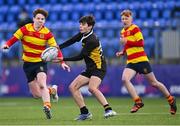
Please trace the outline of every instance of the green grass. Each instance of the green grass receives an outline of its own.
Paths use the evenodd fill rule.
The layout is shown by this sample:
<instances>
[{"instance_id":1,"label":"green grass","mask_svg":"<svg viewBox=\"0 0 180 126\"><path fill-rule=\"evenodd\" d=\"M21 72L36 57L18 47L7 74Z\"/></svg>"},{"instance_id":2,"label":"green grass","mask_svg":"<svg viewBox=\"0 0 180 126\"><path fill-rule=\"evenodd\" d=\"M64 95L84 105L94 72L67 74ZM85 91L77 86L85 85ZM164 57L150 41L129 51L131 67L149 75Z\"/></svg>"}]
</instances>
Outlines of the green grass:
<instances>
[{"instance_id":1,"label":"green grass","mask_svg":"<svg viewBox=\"0 0 180 126\"><path fill-rule=\"evenodd\" d=\"M52 105L53 118L51 120L47 120L42 110L42 103L40 99L24 98L0 98L0 125L176 125L180 124L180 115L179 111L175 116L169 115L169 106L166 100L162 98L144 99L145 106L140 110L136 113L131 114L129 111L133 104L132 100L128 98L108 98L109 103L118 114L118 116L107 119L102 118L104 113L103 109L97 101L93 98L86 98L85 100L89 109L93 115L93 119L85 121L76 121L72 120L79 114L79 109L75 104L72 98L60 98L60 102ZM179 102L180 99L177 99L177 104L178 108L180 107Z\"/></svg>"}]
</instances>

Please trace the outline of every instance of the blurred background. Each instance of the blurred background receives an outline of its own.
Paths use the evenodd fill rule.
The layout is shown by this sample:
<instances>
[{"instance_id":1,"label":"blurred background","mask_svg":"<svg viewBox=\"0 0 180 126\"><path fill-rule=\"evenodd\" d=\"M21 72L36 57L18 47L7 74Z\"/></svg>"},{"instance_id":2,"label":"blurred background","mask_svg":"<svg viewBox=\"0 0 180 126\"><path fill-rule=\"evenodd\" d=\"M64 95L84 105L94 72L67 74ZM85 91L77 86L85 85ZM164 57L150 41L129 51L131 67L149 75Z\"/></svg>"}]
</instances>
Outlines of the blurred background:
<instances>
[{"instance_id":1,"label":"blurred background","mask_svg":"<svg viewBox=\"0 0 180 126\"><path fill-rule=\"evenodd\" d=\"M100 38L104 53L107 58L108 66L107 74L100 88L103 93L107 96L129 96L121 81L121 77L123 69L125 66L125 59L115 57L115 53L122 48L119 43L120 31L122 27L120 20L120 12L125 9L130 9L133 11L134 23L138 25L141 29L145 40L145 50L151 62L153 70L156 75L158 80L162 81L174 96L180 96L180 0L109 0L0 0L0 44L2 44L11 37L16 30L23 25L29 22L32 22L32 14L33 10L40 7L45 9L50 13L45 25L54 33L56 39L59 44L79 31L79 24L78 22L80 17L89 14L93 14L96 20L95 31ZM25 76L22 69L21 52L21 42L17 42L8 52L0 52L0 96L30 96ZM72 71L69 73L62 70L57 64L50 64L48 74L48 84L57 84L59 93L62 96L70 96L68 86L73 79L82 71L85 65L82 61L78 62L67 62L72 66ZM142 75L138 75L134 78L133 82L139 94L148 97L159 97L163 95L160 92L148 84ZM81 48L81 43L77 43L62 50L65 57L71 56L79 53ZM87 87L83 87L81 90L84 95L91 95L88 91Z\"/></svg>"}]
</instances>

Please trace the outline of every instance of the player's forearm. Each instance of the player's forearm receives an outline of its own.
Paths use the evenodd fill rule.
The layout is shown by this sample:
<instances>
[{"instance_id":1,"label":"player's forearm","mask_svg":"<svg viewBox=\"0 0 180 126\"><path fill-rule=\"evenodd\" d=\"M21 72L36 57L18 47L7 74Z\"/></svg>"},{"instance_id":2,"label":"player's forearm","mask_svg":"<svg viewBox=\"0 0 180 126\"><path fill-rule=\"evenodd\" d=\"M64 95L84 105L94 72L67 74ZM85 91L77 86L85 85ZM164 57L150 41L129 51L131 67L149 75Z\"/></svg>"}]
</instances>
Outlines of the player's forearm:
<instances>
[{"instance_id":1,"label":"player's forearm","mask_svg":"<svg viewBox=\"0 0 180 126\"><path fill-rule=\"evenodd\" d=\"M71 45L75 43L76 42L80 41L83 35L81 34L83 33L79 33L73 36L73 37L66 41L64 43L59 45L59 48L62 49Z\"/></svg>"},{"instance_id":2,"label":"player's forearm","mask_svg":"<svg viewBox=\"0 0 180 126\"><path fill-rule=\"evenodd\" d=\"M77 56L76 56L68 58L63 58L63 61L78 61L83 59L84 58L80 55L79 55Z\"/></svg>"},{"instance_id":3,"label":"player's forearm","mask_svg":"<svg viewBox=\"0 0 180 126\"><path fill-rule=\"evenodd\" d=\"M78 34L74 36L66 41L59 45L59 48L62 49L71 45L78 41L78 39L76 39L80 36Z\"/></svg>"},{"instance_id":4,"label":"player's forearm","mask_svg":"<svg viewBox=\"0 0 180 126\"><path fill-rule=\"evenodd\" d=\"M70 39L71 40L68 40L65 42L59 45L59 48L62 49L71 45L74 43L76 43Z\"/></svg>"},{"instance_id":5,"label":"player's forearm","mask_svg":"<svg viewBox=\"0 0 180 126\"><path fill-rule=\"evenodd\" d=\"M16 42L17 42L18 39L14 36L13 37L9 39L6 43L7 46L8 44L9 48L11 46Z\"/></svg>"}]
</instances>

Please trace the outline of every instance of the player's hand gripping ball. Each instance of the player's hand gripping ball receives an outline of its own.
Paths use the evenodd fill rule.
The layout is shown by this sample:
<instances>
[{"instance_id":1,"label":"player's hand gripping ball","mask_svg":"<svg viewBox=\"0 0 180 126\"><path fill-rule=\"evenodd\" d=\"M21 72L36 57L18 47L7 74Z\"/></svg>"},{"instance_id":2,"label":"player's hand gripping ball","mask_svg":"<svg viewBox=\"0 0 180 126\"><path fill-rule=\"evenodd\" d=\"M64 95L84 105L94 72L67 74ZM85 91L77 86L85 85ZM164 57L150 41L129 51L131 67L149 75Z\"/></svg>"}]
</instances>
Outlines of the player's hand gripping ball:
<instances>
[{"instance_id":1,"label":"player's hand gripping ball","mask_svg":"<svg viewBox=\"0 0 180 126\"><path fill-rule=\"evenodd\" d=\"M58 51L57 47L50 47L46 48L42 53L41 56L42 61L46 62L50 62L55 59L56 59L58 55Z\"/></svg>"}]
</instances>

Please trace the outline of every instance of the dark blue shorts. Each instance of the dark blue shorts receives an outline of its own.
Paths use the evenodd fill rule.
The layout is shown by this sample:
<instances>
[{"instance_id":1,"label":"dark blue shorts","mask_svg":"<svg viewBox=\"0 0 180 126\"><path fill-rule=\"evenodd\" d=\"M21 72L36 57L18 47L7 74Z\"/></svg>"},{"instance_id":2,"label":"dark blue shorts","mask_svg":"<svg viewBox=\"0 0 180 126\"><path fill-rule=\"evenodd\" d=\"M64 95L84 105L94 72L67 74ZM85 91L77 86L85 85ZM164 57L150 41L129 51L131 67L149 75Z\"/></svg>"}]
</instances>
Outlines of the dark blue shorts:
<instances>
[{"instance_id":1,"label":"dark blue shorts","mask_svg":"<svg viewBox=\"0 0 180 126\"><path fill-rule=\"evenodd\" d=\"M23 69L27 78L28 82L28 83L34 80L39 72L43 72L47 73L47 63L43 62L35 62L37 63L29 62L24 62L23 67Z\"/></svg>"},{"instance_id":2,"label":"dark blue shorts","mask_svg":"<svg viewBox=\"0 0 180 126\"><path fill-rule=\"evenodd\" d=\"M147 74L153 71L152 70L152 69L149 63L150 62L145 61L147 62L132 63L128 63L126 67L127 68L129 68L135 70L137 73L142 74Z\"/></svg>"}]
</instances>

